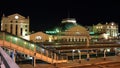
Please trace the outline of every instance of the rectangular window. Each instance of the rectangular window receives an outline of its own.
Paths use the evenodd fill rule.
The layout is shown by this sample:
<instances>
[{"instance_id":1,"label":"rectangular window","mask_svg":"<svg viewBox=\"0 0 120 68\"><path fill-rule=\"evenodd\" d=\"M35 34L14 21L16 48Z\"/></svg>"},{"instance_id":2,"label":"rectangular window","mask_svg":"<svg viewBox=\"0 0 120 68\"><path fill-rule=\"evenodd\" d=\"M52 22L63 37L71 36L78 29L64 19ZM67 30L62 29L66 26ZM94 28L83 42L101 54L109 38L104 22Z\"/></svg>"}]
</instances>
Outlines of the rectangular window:
<instances>
[{"instance_id":1,"label":"rectangular window","mask_svg":"<svg viewBox=\"0 0 120 68\"><path fill-rule=\"evenodd\" d=\"M18 29L18 25L16 25L16 34L17 36Z\"/></svg>"},{"instance_id":2,"label":"rectangular window","mask_svg":"<svg viewBox=\"0 0 120 68\"><path fill-rule=\"evenodd\" d=\"M12 33L13 28L12 27L12 23L10 26L10 33Z\"/></svg>"},{"instance_id":3,"label":"rectangular window","mask_svg":"<svg viewBox=\"0 0 120 68\"><path fill-rule=\"evenodd\" d=\"M23 30L22 32L23 29L21 27L21 37L22 35L22 34Z\"/></svg>"}]
</instances>

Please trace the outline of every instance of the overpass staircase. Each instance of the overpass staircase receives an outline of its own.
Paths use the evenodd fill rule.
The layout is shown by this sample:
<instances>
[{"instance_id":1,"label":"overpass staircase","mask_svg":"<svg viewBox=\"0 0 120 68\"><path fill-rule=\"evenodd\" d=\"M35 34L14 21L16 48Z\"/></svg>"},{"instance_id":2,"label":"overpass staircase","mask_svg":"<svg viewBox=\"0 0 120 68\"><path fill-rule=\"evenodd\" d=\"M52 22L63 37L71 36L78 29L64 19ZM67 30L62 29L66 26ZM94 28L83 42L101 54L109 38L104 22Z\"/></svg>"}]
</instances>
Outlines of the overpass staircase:
<instances>
[{"instance_id":1,"label":"overpass staircase","mask_svg":"<svg viewBox=\"0 0 120 68\"><path fill-rule=\"evenodd\" d=\"M15 36L5 32L1 31L0 34L0 45L1 47L5 47L14 50L12 51L17 51L22 53L25 54L29 55L29 56L37 58L35 59L40 59L41 60L52 64L53 63L62 63L67 62L66 57L66 56L61 55L58 53L54 52L51 50L45 48L40 45L37 44L23 39L19 37Z\"/></svg>"}]
</instances>

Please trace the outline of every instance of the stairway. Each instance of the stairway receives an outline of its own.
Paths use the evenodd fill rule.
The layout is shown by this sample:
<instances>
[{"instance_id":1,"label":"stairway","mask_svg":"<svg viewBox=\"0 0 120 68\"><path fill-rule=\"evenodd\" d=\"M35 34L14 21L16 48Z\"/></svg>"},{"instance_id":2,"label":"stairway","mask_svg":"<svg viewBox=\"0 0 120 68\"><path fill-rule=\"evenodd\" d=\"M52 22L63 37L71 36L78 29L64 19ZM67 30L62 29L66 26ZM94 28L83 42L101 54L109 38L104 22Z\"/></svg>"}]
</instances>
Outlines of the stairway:
<instances>
[{"instance_id":1,"label":"stairway","mask_svg":"<svg viewBox=\"0 0 120 68\"><path fill-rule=\"evenodd\" d=\"M28 55L37 58L35 59L39 59L49 63L60 63L67 62L67 60L63 59L65 58L61 56L60 58L59 56L56 52L55 54L54 52L49 50L42 47L39 46L41 45L38 45L29 41L23 39L18 37L4 32L0 32L0 46L4 47L9 48L15 51L19 51L20 52Z\"/></svg>"}]
</instances>

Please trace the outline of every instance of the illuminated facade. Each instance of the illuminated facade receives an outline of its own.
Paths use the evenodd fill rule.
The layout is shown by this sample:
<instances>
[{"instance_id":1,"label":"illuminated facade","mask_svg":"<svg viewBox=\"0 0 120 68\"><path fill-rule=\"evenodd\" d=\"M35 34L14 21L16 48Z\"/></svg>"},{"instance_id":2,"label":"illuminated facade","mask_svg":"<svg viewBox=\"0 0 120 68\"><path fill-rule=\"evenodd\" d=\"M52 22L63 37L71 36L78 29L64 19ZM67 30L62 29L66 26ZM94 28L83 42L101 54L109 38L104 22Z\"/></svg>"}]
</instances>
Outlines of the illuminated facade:
<instances>
[{"instance_id":1,"label":"illuminated facade","mask_svg":"<svg viewBox=\"0 0 120 68\"><path fill-rule=\"evenodd\" d=\"M93 30L94 34L98 34L104 37L106 39L111 39L118 38L118 24L114 23L116 22L111 22L109 23L104 24L98 23L97 25L93 25ZM103 35L101 35L101 34L102 34Z\"/></svg>"},{"instance_id":2,"label":"illuminated facade","mask_svg":"<svg viewBox=\"0 0 120 68\"><path fill-rule=\"evenodd\" d=\"M5 15L2 16L1 23L1 30L4 31L5 31L14 35L16 35L20 37L24 37L28 35L29 33L29 17L27 18L24 17L19 14L15 13L17 14L10 15L6 17Z\"/></svg>"},{"instance_id":3,"label":"illuminated facade","mask_svg":"<svg viewBox=\"0 0 120 68\"><path fill-rule=\"evenodd\" d=\"M88 39L90 39L90 37L89 33L86 28L85 28L82 26L77 24L75 19L73 18L65 18L67 19L63 19L61 23L58 27L54 28L53 31L46 31L47 34L52 35L52 40L54 41L69 42L87 42Z\"/></svg>"},{"instance_id":4,"label":"illuminated facade","mask_svg":"<svg viewBox=\"0 0 120 68\"><path fill-rule=\"evenodd\" d=\"M54 29L43 32L37 32L30 35L30 40L36 42L81 42L86 43L90 38L89 31L88 33L87 29L82 26L77 24L75 19L73 18L66 18L65 20L64 18L59 26L54 28Z\"/></svg>"},{"instance_id":5,"label":"illuminated facade","mask_svg":"<svg viewBox=\"0 0 120 68\"><path fill-rule=\"evenodd\" d=\"M99 23L96 25L91 26L87 26L86 28L82 26L77 23L75 18L67 18L62 20L60 25L59 26L54 28L54 29L43 32L38 32L31 34L29 34L29 17L27 18L24 17L19 14L15 13L17 14L10 15L6 17L3 15L1 22L1 30L4 31L5 31L14 35L16 35L25 39L28 40L35 42L86 42L91 39L98 39L102 38L107 39L111 39L115 38L114 39L118 38L118 24L117 24L113 22L108 23L104 24Z\"/></svg>"},{"instance_id":6,"label":"illuminated facade","mask_svg":"<svg viewBox=\"0 0 120 68\"><path fill-rule=\"evenodd\" d=\"M37 32L30 35L30 41L37 42L44 42L49 41L50 36L49 35L42 32Z\"/></svg>"}]
</instances>

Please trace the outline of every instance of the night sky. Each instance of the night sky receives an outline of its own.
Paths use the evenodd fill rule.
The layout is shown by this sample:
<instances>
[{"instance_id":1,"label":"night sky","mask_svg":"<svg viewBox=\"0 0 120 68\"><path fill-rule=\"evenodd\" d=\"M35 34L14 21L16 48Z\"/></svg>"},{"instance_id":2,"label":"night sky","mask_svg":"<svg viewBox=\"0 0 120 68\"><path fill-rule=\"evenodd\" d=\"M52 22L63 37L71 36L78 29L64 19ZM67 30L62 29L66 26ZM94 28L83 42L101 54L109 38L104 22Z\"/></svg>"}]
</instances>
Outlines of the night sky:
<instances>
[{"instance_id":1,"label":"night sky","mask_svg":"<svg viewBox=\"0 0 120 68\"><path fill-rule=\"evenodd\" d=\"M58 26L61 22L61 20L68 17L72 18L76 18L76 19L78 23L79 24L84 26L89 25L97 24L99 22L105 23L106 22L111 22L113 21L117 23L120 23L120 2L118 1L119 2L112 0L107 0L109 1L103 0L104 1L100 0L47 0L29 0L0 0L0 18L3 14L4 12L5 16L10 15L16 13L18 13L26 17L29 16L30 18L30 31L43 31L55 27L53 26Z\"/></svg>"}]
</instances>

